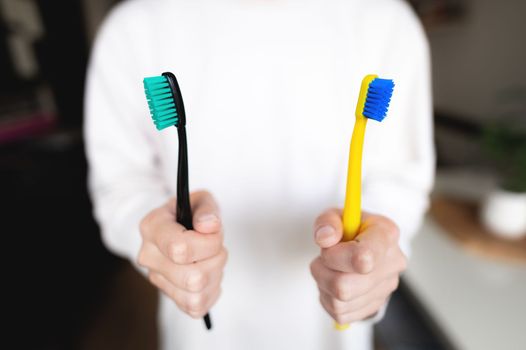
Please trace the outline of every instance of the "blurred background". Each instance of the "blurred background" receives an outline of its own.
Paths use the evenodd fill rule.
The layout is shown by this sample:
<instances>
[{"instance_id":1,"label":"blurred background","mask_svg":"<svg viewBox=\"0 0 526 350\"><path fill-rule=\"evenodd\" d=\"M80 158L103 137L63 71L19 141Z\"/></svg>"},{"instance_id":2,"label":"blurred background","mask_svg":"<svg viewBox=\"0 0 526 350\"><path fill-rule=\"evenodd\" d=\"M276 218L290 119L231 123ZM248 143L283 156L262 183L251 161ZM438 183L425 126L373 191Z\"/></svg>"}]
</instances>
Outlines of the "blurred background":
<instances>
[{"instance_id":1,"label":"blurred background","mask_svg":"<svg viewBox=\"0 0 526 350\"><path fill-rule=\"evenodd\" d=\"M526 349L526 160L526 20L526 0L410 0L411 4L424 24L431 45L433 65L435 139L438 159L438 174L431 207L420 233L413 243L413 256L400 288L393 297L385 318L375 329L376 349ZM86 189L86 163L83 148L82 132L84 75L91 44L100 22L117 0L0 0L0 154L4 260L5 274L3 315L8 323L6 345L12 337L21 349L156 349L156 293L128 263L110 254L102 245Z\"/></svg>"}]
</instances>

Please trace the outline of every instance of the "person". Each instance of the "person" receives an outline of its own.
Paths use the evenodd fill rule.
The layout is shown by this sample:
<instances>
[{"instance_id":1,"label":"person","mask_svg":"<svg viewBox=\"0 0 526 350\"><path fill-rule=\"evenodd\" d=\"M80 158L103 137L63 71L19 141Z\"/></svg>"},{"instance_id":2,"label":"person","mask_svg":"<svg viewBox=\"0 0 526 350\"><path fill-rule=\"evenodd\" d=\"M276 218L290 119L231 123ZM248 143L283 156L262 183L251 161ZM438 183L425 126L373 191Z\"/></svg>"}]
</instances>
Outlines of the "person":
<instances>
[{"instance_id":1,"label":"person","mask_svg":"<svg viewBox=\"0 0 526 350\"><path fill-rule=\"evenodd\" d=\"M380 319L406 265L410 238L416 232L426 209L433 176L433 160L429 53L425 36L416 17L405 2L393 0L362 0L132 0L119 4L103 23L93 48L87 79L85 135L89 165L89 185L104 243L113 253L131 259L161 293L158 319L163 349L372 349L372 324ZM362 77L371 73L394 80L396 85L388 116L382 123L369 122L366 137L363 178L363 223L356 241L342 243L341 209L344 199L348 151L354 120L354 111ZM189 170L194 230L186 230L174 220L177 168L177 128L156 132L149 115L142 85L142 79L170 70L177 76L185 102L189 148ZM201 319L209 310L214 328L207 332ZM334 320L352 325L347 331L335 331Z\"/></svg>"}]
</instances>

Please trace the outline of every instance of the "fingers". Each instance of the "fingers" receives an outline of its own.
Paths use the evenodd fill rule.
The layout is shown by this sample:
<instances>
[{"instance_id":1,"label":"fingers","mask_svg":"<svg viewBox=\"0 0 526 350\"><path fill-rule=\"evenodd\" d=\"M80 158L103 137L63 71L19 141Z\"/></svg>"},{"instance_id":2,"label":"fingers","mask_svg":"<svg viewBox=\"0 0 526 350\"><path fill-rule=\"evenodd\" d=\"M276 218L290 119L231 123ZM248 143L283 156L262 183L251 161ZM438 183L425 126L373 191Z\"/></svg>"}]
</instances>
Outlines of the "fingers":
<instances>
[{"instance_id":1,"label":"fingers","mask_svg":"<svg viewBox=\"0 0 526 350\"><path fill-rule=\"evenodd\" d=\"M363 320L372 316L379 311L382 306L386 303L386 299L377 299L371 300L361 308L354 310L350 312L344 312L339 309L334 309L333 303L332 299L325 294L321 293L320 296L320 302L323 307L336 322L340 324L349 324L358 321Z\"/></svg>"},{"instance_id":2,"label":"fingers","mask_svg":"<svg viewBox=\"0 0 526 350\"><path fill-rule=\"evenodd\" d=\"M355 240L348 242L340 242L342 234L341 212L335 209L331 209L322 214L315 222L316 242L321 248L321 254L311 264L311 271L320 291L320 302L328 313L340 324L344 324L364 319L373 315L383 306L391 293L398 287L399 274L407 267L407 261L398 244L399 232L397 226L389 219L381 216L364 213L359 233Z\"/></svg>"},{"instance_id":3,"label":"fingers","mask_svg":"<svg viewBox=\"0 0 526 350\"><path fill-rule=\"evenodd\" d=\"M200 292L205 289L208 285L213 285L222 279L222 273L227 261L227 253L224 248L219 254L209 259L192 264L176 266L169 262L161 265L160 272L164 276L173 284L178 288L190 292Z\"/></svg>"},{"instance_id":4,"label":"fingers","mask_svg":"<svg viewBox=\"0 0 526 350\"><path fill-rule=\"evenodd\" d=\"M320 293L320 301L325 310L340 324L344 324L364 319L372 315L382 307L389 296L398 286L399 280L398 274L395 273L384 279L380 276L368 275L363 275L355 273L345 273L328 269L322 262L321 258L317 257L311 265L311 271L313 276L317 282Z\"/></svg>"},{"instance_id":5,"label":"fingers","mask_svg":"<svg viewBox=\"0 0 526 350\"><path fill-rule=\"evenodd\" d=\"M362 248L362 252L369 256L356 259L354 266L363 273L369 273L374 267L374 266L379 264L390 247L398 246L399 230L394 222L384 217L375 215L369 215L365 214L363 219L359 234L355 239Z\"/></svg>"},{"instance_id":6,"label":"fingers","mask_svg":"<svg viewBox=\"0 0 526 350\"><path fill-rule=\"evenodd\" d=\"M192 193L191 198L193 217L193 225L195 230L201 233L219 233L221 230L221 225L219 207L211 194L206 191L200 191Z\"/></svg>"},{"instance_id":7,"label":"fingers","mask_svg":"<svg viewBox=\"0 0 526 350\"><path fill-rule=\"evenodd\" d=\"M335 245L341 241L343 233L342 219L341 214L342 216L341 210L333 208L334 209L328 209L317 218L314 225L315 238L315 242L322 248L327 248Z\"/></svg>"},{"instance_id":8,"label":"fingers","mask_svg":"<svg viewBox=\"0 0 526 350\"><path fill-rule=\"evenodd\" d=\"M205 234L191 230L187 230L181 225L174 221L174 217L169 211L168 206L164 206L153 211L144 218L141 223L140 229L143 241L155 244L164 255L175 263L180 264L186 264L197 261L203 260L218 254L222 248L223 240L223 235L221 231L215 234Z\"/></svg>"},{"instance_id":9,"label":"fingers","mask_svg":"<svg viewBox=\"0 0 526 350\"><path fill-rule=\"evenodd\" d=\"M208 192L202 191L191 194L191 203L193 207L193 220L194 230L188 230L175 221L176 202L174 198L161 207L151 211L140 223L140 230L143 242L138 257L138 263L148 269L150 281L167 295L174 300L181 310L193 317L202 317L207 311L218 299L221 291L220 286L227 257L227 252L223 245L223 235L219 211L216 203Z\"/></svg>"},{"instance_id":10,"label":"fingers","mask_svg":"<svg viewBox=\"0 0 526 350\"><path fill-rule=\"evenodd\" d=\"M321 256L325 265L330 269L343 272L354 272L364 274L366 274L373 270L373 258L371 250L366 246L356 241L350 241L348 242L342 242L329 248L322 249Z\"/></svg>"},{"instance_id":11,"label":"fingers","mask_svg":"<svg viewBox=\"0 0 526 350\"><path fill-rule=\"evenodd\" d=\"M202 318L214 304L215 304L221 294L220 281L213 285L208 286L206 289L199 293L193 293L182 290L170 283L170 281L160 274L152 271L149 275L150 282L158 288L165 294L173 300L182 311L194 318Z\"/></svg>"},{"instance_id":12,"label":"fingers","mask_svg":"<svg viewBox=\"0 0 526 350\"><path fill-rule=\"evenodd\" d=\"M320 257L317 257L311 264L311 273L318 285L319 289L330 295L334 298L343 301L349 301L359 297L367 293L370 289L374 287L373 280L367 276L363 276L356 274L350 274L332 270L326 267Z\"/></svg>"},{"instance_id":13,"label":"fingers","mask_svg":"<svg viewBox=\"0 0 526 350\"><path fill-rule=\"evenodd\" d=\"M189 292L197 293L203 291L207 286L212 285L221 280L222 276L222 272L226 264L228 255L226 249L223 248L220 253L213 257L199 262L185 265L177 265L167 258L153 245L149 244L142 247L138 262L142 266L147 268L152 272L158 273L162 275L173 285L179 289Z\"/></svg>"},{"instance_id":14,"label":"fingers","mask_svg":"<svg viewBox=\"0 0 526 350\"><path fill-rule=\"evenodd\" d=\"M167 226L165 230L160 230L157 239L157 245L164 255L177 264L187 264L204 260L216 255L221 251L223 244L223 237L222 233L218 234L204 234L194 231L179 231L173 232Z\"/></svg>"},{"instance_id":15,"label":"fingers","mask_svg":"<svg viewBox=\"0 0 526 350\"><path fill-rule=\"evenodd\" d=\"M363 308L376 300L385 300L398 286L399 278L391 278L386 280L385 280L373 288L367 293L361 295L346 301L334 297L332 294L320 289L320 294L323 294L326 299L326 306L330 308L332 313L337 314L344 314L354 312Z\"/></svg>"},{"instance_id":16,"label":"fingers","mask_svg":"<svg viewBox=\"0 0 526 350\"><path fill-rule=\"evenodd\" d=\"M356 272L362 274L367 274L372 272L376 266L379 266L390 248L397 246L399 234L398 229L394 223L388 219L380 216L365 214L359 233L355 240L348 242L342 242L338 244L322 250L321 255L326 266L334 270L345 272Z\"/></svg>"}]
</instances>

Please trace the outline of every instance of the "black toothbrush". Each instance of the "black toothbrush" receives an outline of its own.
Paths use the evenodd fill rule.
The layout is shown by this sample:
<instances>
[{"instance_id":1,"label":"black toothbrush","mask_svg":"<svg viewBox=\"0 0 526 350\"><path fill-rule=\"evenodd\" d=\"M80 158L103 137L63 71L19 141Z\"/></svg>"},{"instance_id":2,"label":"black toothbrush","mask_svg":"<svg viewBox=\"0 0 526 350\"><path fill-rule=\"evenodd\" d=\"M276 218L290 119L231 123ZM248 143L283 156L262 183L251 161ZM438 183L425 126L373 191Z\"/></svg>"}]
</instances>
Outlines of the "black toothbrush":
<instances>
[{"instance_id":1,"label":"black toothbrush","mask_svg":"<svg viewBox=\"0 0 526 350\"><path fill-rule=\"evenodd\" d=\"M178 133L179 150L178 155L178 171L177 186L176 209L176 221L184 226L187 230L193 230L192 213L190 202L189 187L188 164L188 152L186 130L186 116L181 92L175 75L169 72L161 74L167 78L175 101L176 109L178 113L179 120L176 125ZM203 318L207 329L210 330L212 326L209 312Z\"/></svg>"},{"instance_id":2,"label":"black toothbrush","mask_svg":"<svg viewBox=\"0 0 526 350\"><path fill-rule=\"evenodd\" d=\"M178 155L178 169L176 207L176 221L189 230L193 230L192 213L190 202L189 187L188 164L188 151L185 124L186 126L186 116L181 92L175 75L170 72L165 72L160 76L152 77L144 79L144 83L145 91L152 117L158 131L173 125L177 128L179 148ZM206 328L210 330L212 325L209 313L203 317Z\"/></svg>"}]
</instances>

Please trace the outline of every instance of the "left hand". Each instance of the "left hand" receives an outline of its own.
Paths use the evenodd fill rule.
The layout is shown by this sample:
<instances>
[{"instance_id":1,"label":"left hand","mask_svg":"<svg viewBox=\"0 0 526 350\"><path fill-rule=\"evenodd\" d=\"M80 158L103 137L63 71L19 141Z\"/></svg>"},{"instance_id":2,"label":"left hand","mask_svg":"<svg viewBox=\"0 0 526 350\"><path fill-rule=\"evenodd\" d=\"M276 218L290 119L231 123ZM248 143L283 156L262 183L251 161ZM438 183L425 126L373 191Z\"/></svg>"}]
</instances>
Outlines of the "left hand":
<instances>
[{"instance_id":1,"label":"left hand","mask_svg":"<svg viewBox=\"0 0 526 350\"><path fill-rule=\"evenodd\" d=\"M353 241L341 242L343 231L341 210L331 208L318 217L315 224L315 240L321 249L321 253L310 265L312 275L316 281L320 292L320 301L325 310L340 324L347 324L368 318L376 314L399 284L399 274L406 269L407 261L398 244L399 236L399 230L395 223L386 217L366 213L362 213L362 221L359 234Z\"/></svg>"}]
</instances>

